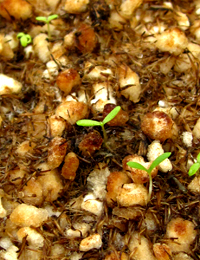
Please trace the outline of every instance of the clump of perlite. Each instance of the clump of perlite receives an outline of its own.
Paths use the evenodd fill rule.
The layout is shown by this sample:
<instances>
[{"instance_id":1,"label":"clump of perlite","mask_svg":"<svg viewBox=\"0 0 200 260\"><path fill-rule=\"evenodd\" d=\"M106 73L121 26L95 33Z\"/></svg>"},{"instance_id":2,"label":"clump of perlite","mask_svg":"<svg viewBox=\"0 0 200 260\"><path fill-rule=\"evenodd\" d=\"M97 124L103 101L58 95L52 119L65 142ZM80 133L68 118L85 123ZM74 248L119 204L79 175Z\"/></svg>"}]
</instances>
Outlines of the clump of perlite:
<instances>
[{"instance_id":1,"label":"clump of perlite","mask_svg":"<svg viewBox=\"0 0 200 260\"><path fill-rule=\"evenodd\" d=\"M132 71L130 67L122 66L120 66L118 70L119 84L121 92L121 94L127 98L135 103L137 103L140 99L140 95L142 90L141 88L140 81L139 77L136 72Z\"/></svg>"},{"instance_id":2,"label":"clump of perlite","mask_svg":"<svg viewBox=\"0 0 200 260\"><path fill-rule=\"evenodd\" d=\"M21 143L20 143L17 148L16 153L21 156L24 156L28 153L32 153L34 148L36 145L34 142L29 141L25 141Z\"/></svg>"},{"instance_id":3,"label":"clump of perlite","mask_svg":"<svg viewBox=\"0 0 200 260\"><path fill-rule=\"evenodd\" d=\"M8 60L13 59L14 55L14 53L11 47L7 41L6 42L6 37L2 34L0 34L0 57L4 59L4 60Z\"/></svg>"},{"instance_id":4,"label":"clump of perlite","mask_svg":"<svg viewBox=\"0 0 200 260\"><path fill-rule=\"evenodd\" d=\"M97 216L101 216L101 215L103 212L103 202L98 200L93 193L90 193L88 194L84 197L82 202L81 205L81 209L85 210L91 213L92 213Z\"/></svg>"},{"instance_id":5,"label":"clump of perlite","mask_svg":"<svg viewBox=\"0 0 200 260\"><path fill-rule=\"evenodd\" d=\"M115 201L116 203L117 197L118 195L122 186L127 183L131 183L131 179L128 177L126 173L122 172L111 172L109 176L108 175L107 184L107 190L106 199L109 206L112 206Z\"/></svg>"},{"instance_id":6,"label":"clump of perlite","mask_svg":"<svg viewBox=\"0 0 200 260\"><path fill-rule=\"evenodd\" d=\"M18 258L19 253L18 252L19 248L13 244L10 238L6 236L6 237L1 238L0 241L0 245L2 249L1 251L0 249L0 257L2 257L2 259L9 260L17 260Z\"/></svg>"},{"instance_id":7,"label":"clump of perlite","mask_svg":"<svg viewBox=\"0 0 200 260\"><path fill-rule=\"evenodd\" d=\"M196 139L200 139L200 118L199 118L194 126L193 131L192 132L194 136Z\"/></svg>"},{"instance_id":8,"label":"clump of perlite","mask_svg":"<svg viewBox=\"0 0 200 260\"><path fill-rule=\"evenodd\" d=\"M95 65L95 61L91 60L92 61L86 61L84 67L84 79L89 80L95 80L93 81L100 80L104 80L108 78L110 79L113 75L112 69L107 66L103 65L105 66L100 65L98 66Z\"/></svg>"},{"instance_id":9,"label":"clump of perlite","mask_svg":"<svg viewBox=\"0 0 200 260\"><path fill-rule=\"evenodd\" d=\"M85 12L87 8L87 4L89 4L89 0L80 0L82 1L77 0L73 1L74 0L66 0L65 3L65 4L64 8L67 13L70 13L75 14Z\"/></svg>"},{"instance_id":10,"label":"clump of perlite","mask_svg":"<svg viewBox=\"0 0 200 260\"><path fill-rule=\"evenodd\" d=\"M160 142L161 141L155 140L148 146L148 150L147 157L149 161L154 161L156 158L164 153L164 151ZM166 159L158 165L158 169L163 172L167 172L172 170L172 165L169 159L168 158Z\"/></svg>"},{"instance_id":11,"label":"clump of perlite","mask_svg":"<svg viewBox=\"0 0 200 260\"><path fill-rule=\"evenodd\" d=\"M152 247L151 242L145 237L137 232L135 232L131 235L130 240L130 241L128 245L130 251L130 255L133 255L135 260L144 260L142 259L156 260L155 256L153 255L151 247Z\"/></svg>"},{"instance_id":12,"label":"clump of perlite","mask_svg":"<svg viewBox=\"0 0 200 260\"><path fill-rule=\"evenodd\" d=\"M144 115L144 116L141 123L141 128L144 133L151 138L157 140L164 141L169 138L172 138L173 134L173 120L165 113L161 111L153 111L155 112L150 112Z\"/></svg>"},{"instance_id":13,"label":"clump of perlite","mask_svg":"<svg viewBox=\"0 0 200 260\"><path fill-rule=\"evenodd\" d=\"M3 74L0 74L0 95L7 94L18 93L20 92L22 88L22 84L18 81L14 79Z\"/></svg>"},{"instance_id":14,"label":"clump of perlite","mask_svg":"<svg viewBox=\"0 0 200 260\"><path fill-rule=\"evenodd\" d=\"M172 54L177 55L181 54L187 46L188 44L188 40L186 36L183 31L178 28L171 28L156 36L156 42L155 44L157 48L161 51L166 52L168 52Z\"/></svg>"},{"instance_id":15,"label":"clump of perlite","mask_svg":"<svg viewBox=\"0 0 200 260\"><path fill-rule=\"evenodd\" d=\"M21 243L24 237L25 238L26 237L27 242L28 240L29 247L34 249L37 248L42 248L44 244L44 237L38 232L34 229L29 227L23 227L19 229L17 233L18 239Z\"/></svg>"},{"instance_id":16,"label":"clump of perlite","mask_svg":"<svg viewBox=\"0 0 200 260\"><path fill-rule=\"evenodd\" d=\"M166 231L166 236L167 240L166 242L172 252L190 252L190 246L194 241L196 237L197 233L196 229L195 231L195 226L191 221L182 219L183 218L174 218L168 223Z\"/></svg>"},{"instance_id":17,"label":"clump of perlite","mask_svg":"<svg viewBox=\"0 0 200 260\"><path fill-rule=\"evenodd\" d=\"M4 192L1 188L0 190L0 218L4 218L7 214L7 212L5 208L3 207L2 202L2 197L4 196Z\"/></svg>"},{"instance_id":18,"label":"clump of perlite","mask_svg":"<svg viewBox=\"0 0 200 260\"><path fill-rule=\"evenodd\" d=\"M153 251L155 255L157 260L171 260L169 259L173 256L172 255L171 251L168 245L159 243L155 243L153 246Z\"/></svg>"},{"instance_id":19,"label":"clump of perlite","mask_svg":"<svg viewBox=\"0 0 200 260\"><path fill-rule=\"evenodd\" d=\"M49 136L54 137L58 136L62 136L62 134L66 127L66 123L64 119L58 116L54 115L53 115L49 117L48 122L49 132Z\"/></svg>"},{"instance_id":20,"label":"clump of perlite","mask_svg":"<svg viewBox=\"0 0 200 260\"><path fill-rule=\"evenodd\" d=\"M95 248L98 249L102 246L102 240L100 235L98 234L94 234L82 240L79 247L80 251L88 251Z\"/></svg>"},{"instance_id":21,"label":"clump of perlite","mask_svg":"<svg viewBox=\"0 0 200 260\"><path fill-rule=\"evenodd\" d=\"M59 116L64 119L69 123L73 125L79 120L85 118L87 118L88 112L88 105L82 102L72 101L64 101L57 107L56 112L56 116Z\"/></svg>"},{"instance_id":22,"label":"clump of perlite","mask_svg":"<svg viewBox=\"0 0 200 260\"><path fill-rule=\"evenodd\" d=\"M40 34L36 36L33 40L34 51L42 62L46 63L47 62L50 60L50 56L49 43L47 40L48 37L47 34L41 33Z\"/></svg>"},{"instance_id":23,"label":"clump of perlite","mask_svg":"<svg viewBox=\"0 0 200 260\"><path fill-rule=\"evenodd\" d=\"M78 73L75 69L67 69L59 73L58 78L57 76L56 82L57 86L67 95L72 92L72 88L81 83L80 77Z\"/></svg>"},{"instance_id":24,"label":"clump of perlite","mask_svg":"<svg viewBox=\"0 0 200 260\"><path fill-rule=\"evenodd\" d=\"M67 147L67 143L66 139L62 138L63 137L55 136L51 141L49 145L48 154L48 165L53 169L57 168L62 162L66 153Z\"/></svg>"},{"instance_id":25,"label":"clump of perlite","mask_svg":"<svg viewBox=\"0 0 200 260\"><path fill-rule=\"evenodd\" d=\"M124 184L122 188L120 190L116 198L116 199L119 204L120 205L124 207L128 207L136 205L140 205L143 206L147 205L147 204L149 200L148 191L146 187L142 184L131 183L129 184Z\"/></svg>"},{"instance_id":26,"label":"clump of perlite","mask_svg":"<svg viewBox=\"0 0 200 260\"><path fill-rule=\"evenodd\" d=\"M109 83L107 82L103 82L99 83L94 83L92 89L93 87L94 99L91 100L92 108L93 115L94 114L98 113L103 112L105 105L108 104L113 103L111 104L116 104L116 98L115 98L113 93L113 89Z\"/></svg>"},{"instance_id":27,"label":"clump of perlite","mask_svg":"<svg viewBox=\"0 0 200 260\"><path fill-rule=\"evenodd\" d=\"M32 16L32 5L26 1L24 0L2 0L0 6L0 15L9 21L12 21L12 17L13 17L18 20L26 20Z\"/></svg>"},{"instance_id":28,"label":"clump of perlite","mask_svg":"<svg viewBox=\"0 0 200 260\"><path fill-rule=\"evenodd\" d=\"M126 0L122 2L120 6L119 12L121 16L122 16L126 19L130 19L132 16L134 11L142 4L143 0L138 0L134 1L128 0Z\"/></svg>"},{"instance_id":29,"label":"clump of perlite","mask_svg":"<svg viewBox=\"0 0 200 260\"><path fill-rule=\"evenodd\" d=\"M102 163L101 162L98 166L98 168L96 168L91 172L87 178L87 185L89 190L92 190L93 193L96 198L103 199L106 197L106 189L107 179L110 173L110 172L106 164Z\"/></svg>"},{"instance_id":30,"label":"clump of perlite","mask_svg":"<svg viewBox=\"0 0 200 260\"><path fill-rule=\"evenodd\" d=\"M10 218L11 222L12 222L18 226L25 227L30 227L30 226L34 227L38 227L42 225L44 221L46 221L48 218L48 214L47 210L33 206L25 204L20 204L14 209L10 216Z\"/></svg>"}]
</instances>

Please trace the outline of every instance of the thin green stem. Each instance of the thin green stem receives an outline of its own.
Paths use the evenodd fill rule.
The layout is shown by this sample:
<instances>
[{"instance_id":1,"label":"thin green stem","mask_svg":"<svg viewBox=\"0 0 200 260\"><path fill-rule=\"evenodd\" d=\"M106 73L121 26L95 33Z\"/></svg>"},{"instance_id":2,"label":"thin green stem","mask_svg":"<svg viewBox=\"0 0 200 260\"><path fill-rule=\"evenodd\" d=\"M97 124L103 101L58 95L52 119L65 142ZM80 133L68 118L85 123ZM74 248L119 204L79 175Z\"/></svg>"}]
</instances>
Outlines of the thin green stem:
<instances>
[{"instance_id":1,"label":"thin green stem","mask_svg":"<svg viewBox=\"0 0 200 260\"><path fill-rule=\"evenodd\" d=\"M101 124L102 130L103 132L104 142L106 145L107 140L107 136L104 126L104 124Z\"/></svg>"},{"instance_id":2,"label":"thin green stem","mask_svg":"<svg viewBox=\"0 0 200 260\"><path fill-rule=\"evenodd\" d=\"M148 173L149 177L149 193L148 197L149 195L149 201L151 198L153 186L151 173Z\"/></svg>"}]
</instances>

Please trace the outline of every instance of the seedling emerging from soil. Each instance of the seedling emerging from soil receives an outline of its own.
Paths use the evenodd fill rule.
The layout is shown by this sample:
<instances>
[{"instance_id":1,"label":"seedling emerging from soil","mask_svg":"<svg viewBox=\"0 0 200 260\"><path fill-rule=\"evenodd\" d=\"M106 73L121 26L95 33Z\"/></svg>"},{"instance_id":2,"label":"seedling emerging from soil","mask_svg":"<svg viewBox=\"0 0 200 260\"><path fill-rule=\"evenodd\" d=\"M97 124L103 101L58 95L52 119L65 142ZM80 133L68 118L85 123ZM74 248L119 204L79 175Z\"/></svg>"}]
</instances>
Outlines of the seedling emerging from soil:
<instances>
[{"instance_id":1,"label":"seedling emerging from soil","mask_svg":"<svg viewBox=\"0 0 200 260\"><path fill-rule=\"evenodd\" d=\"M200 152L197 156L197 162L192 165L189 170L188 175L191 176L192 176L199 170L200 166Z\"/></svg>"},{"instance_id":2,"label":"seedling emerging from soil","mask_svg":"<svg viewBox=\"0 0 200 260\"><path fill-rule=\"evenodd\" d=\"M102 122L97 121L93 120L85 119L79 120L75 123L79 126L90 127L97 126L101 126L103 132L104 142L105 144L107 141L107 135L105 130L104 125L109 122L117 115L121 108L122 107L118 106L116 107L104 118Z\"/></svg>"},{"instance_id":3,"label":"seedling emerging from soil","mask_svg":"<svg viewBox=\"0 0 200 260\"><path fill-rule=\"evenodd\" d=\"M24 47L25 47L30 43L32 42L32 39L30 35L28 34L26 34L22 32L21 32L17 34L17 38L21 39L20 40L21 45Z\"/></svg>"},{"instance_id":4,"label":"seedling emerging from soil","mask_svg":"<svg viewBox=\"0 0 200 260\"><path fill-rule=\"evenodd\" d=\"M50 27L50 22L53 20L58 18L58 15L56 14L52 14L54 15L51 15L47 17L40 17L40 16L35 18L37 19L35 20L42 21L47 24L48 33L48 37L50 40L51 36Z\"/></svg>"},{"instance_id":5,"label":"seedling emerging from soil","mask_svg":"<svg viewBox=\"0 0 200 260\"><path fill-rule=\"evenodd\" d=\"M144 167L144 166L139 163L135 162L127 162L127 165L131 167L132 168L143 170L147 172L149 176L149 198L151 198L152 190L152 178L151 174L152 170L156 167L163 161L171 155L171 152L168 152L164 153L156 158L152 163L148 169Z\"/></svg>"}]
</instances>

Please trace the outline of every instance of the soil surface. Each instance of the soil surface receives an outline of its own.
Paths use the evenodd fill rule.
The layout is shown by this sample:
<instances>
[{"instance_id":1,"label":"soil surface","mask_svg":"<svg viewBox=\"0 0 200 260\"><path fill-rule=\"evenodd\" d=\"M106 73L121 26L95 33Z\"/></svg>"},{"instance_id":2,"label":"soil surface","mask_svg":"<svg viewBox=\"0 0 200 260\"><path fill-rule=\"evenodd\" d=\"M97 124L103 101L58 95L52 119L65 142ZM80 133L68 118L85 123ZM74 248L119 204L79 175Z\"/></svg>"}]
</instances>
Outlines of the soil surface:
<instances>
[{"instance_id":1,"label":"soil surface","mask_svg":"<svg viewBox=\"0 0 200 260\"><path fill-rule=\"evenodd\" d=\"M7 91L0 86L0 190L2 205L5 211L0 217L0 258L5 259L11 245L15 246L12 259L144 259L199 259L200 255L199 227L200 211L199 203L200 193L198 174L190 177L188 171L200 151L200 136L195 126L199 118L199 75L200 45L199 26L200 22L198 1L139 1L138 6L128 14L123 9L122 3L132 1L104 0L79 1L84 5L75 11L68 6L67 2L76 7L78 1L57 1L56 6L47 1L26 1L31 7L31 14L26 18L12 13L5 6L11 1L5 0L0 2L0 60L0 73L21 82L21 90L14 91L8 86ZM141 185L148 194L149 177L136 182L122 161L127 156L135 155L142 156L147 163L149 146L155 140L161 143L164 152L171 152L170 160L172 167L169 171L163 172L159 169L153 180L153 191L150 200L139 202L122 202L120 198L123 187L129 184ZM38 225L16 220L13 215L21 204L31 205L48 213L48 217ZM177 217L190 222L194 236L186 247L174 248L173 240L179 239L177 243L181 245L191 236L185 232L183 239L178 233L167 235L168 224ZM100 121L116 106L121 106L122 112L112 122L105 125L107 138L106 143L100 126L88 127L77 126L76 121L84 118ZM148 124L143 122L145 115L161 110L161 119L167 118L167 124L159 126L158 117L148 129ZM27 45L32 48L28 55L17 37L19 31L31 35L32 42ZM58 18L50 22L50 38L44 23L35 19L38 15L46 17L51 14L58 14ZM28 227L40 234L42 242L34 244L24 227ZM95 241L84 249L81 242L97 233L102 242ZM165 256L158 256L155 247L157 243L168 246L169 252L163 249ZM132 246L133 241L144 239L146 256L141 253L140 245L144 242ZM88 195L95 204L92 208L83 205ZM47 47L39 46L36 37L42 34L46 36L38 40ZM50 69L46 64L51 60L56 69ZM164 132L157 138L156 131L162 127ZM190 183L195 177L197 182L194 187ZM116 172L112 179L108 179L109 174ZM114 188L109 186L108 180L114 184ZM166 36L162 39L158 37L167 32ZM3 238L9 241L4 247ZM105 194L111 189L111 195ZM26 210L17 217L26 214ZM10 43L17 42L15 47ZM169 136L166 131L169 126Z\"/></svg>"}]
</instances>

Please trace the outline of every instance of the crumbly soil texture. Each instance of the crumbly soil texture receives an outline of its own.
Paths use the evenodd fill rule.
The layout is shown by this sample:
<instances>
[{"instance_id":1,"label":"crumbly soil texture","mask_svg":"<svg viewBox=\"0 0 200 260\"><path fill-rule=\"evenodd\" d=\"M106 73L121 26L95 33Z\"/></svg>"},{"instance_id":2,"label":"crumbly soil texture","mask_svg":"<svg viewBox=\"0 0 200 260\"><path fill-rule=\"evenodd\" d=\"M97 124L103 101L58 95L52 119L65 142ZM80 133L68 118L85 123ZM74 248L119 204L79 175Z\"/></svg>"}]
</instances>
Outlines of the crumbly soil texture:
<instances>
[{"instance_id":1,"label":"crumbly soil texture","mask_svg":"<svg viewBox=\"0 0 200 260\"><path fill-rule=\"evenodd\" d=\"M200 45L200 7L198 1L171 1L167 2L150 0L136 1L135 7L130 0L54 1L32 1L16 0L14 12L9 6L14 1L2 0L0 6L0 74L15 80L14 85L2 78L0 84L0 189L2 209L0 211L0 259L129 259L137 260L192 259L200 259L200 208L199 204L200 192L198 173L190 178L188 171L200 151L200 137L198 125L200 102L199 77ZM151 161L148 156L149 145L156 141L165 152L171 152L169 170L163 171L158 167L158 172L153 178L153 191L150 199L146 197L140 200L132 195L141 187L148 193L149 177L136 178L124 162L133 156L142 156L145 162ZM100 121L116 106L121 106L121 114L117 115L114 122L105 125L106 141L100 126L84 127L75 124L79 119L89 119ZM31 221L26 210L21 212L20 205L32 206L33 216L38 208L49 215L43 219L38 212L39 224ZM47 17L52 14L58 14L58 18L50 22L50 38L45 23L34 19L39 16ZM20 31L31 36L32 42L23 48L17 36ZM176 220L184 221L178 224L171 232L169 224ZM27 17L20 13L25 1L27 5ZM153 118L150 124L142 121L148 116ZM139 187L134 190L133 184ZM15 87L19 82L20 88ZM131 191L124 188L131 187Z\"/></svg>"}]
</instances>

